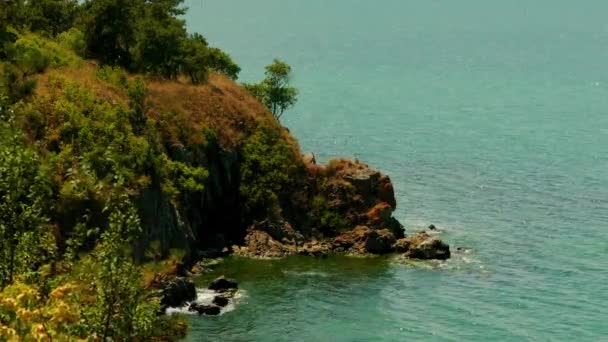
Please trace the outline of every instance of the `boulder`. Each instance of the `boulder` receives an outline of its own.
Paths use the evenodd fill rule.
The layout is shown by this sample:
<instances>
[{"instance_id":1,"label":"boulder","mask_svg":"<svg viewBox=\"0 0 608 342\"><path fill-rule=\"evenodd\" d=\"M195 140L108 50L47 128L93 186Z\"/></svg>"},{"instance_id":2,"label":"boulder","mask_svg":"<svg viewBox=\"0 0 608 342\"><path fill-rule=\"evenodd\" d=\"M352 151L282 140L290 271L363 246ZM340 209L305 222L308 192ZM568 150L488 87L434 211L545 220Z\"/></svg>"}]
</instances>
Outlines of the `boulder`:
<instances>
[{"instance_id":1,"label":"boulder","mask_svg":"<svg viewBox=\"0 0 608 342\"><path fill-rule=\"evenodd\" d=\"M308 242L301 246L298 252L299 254L313 256L317 257L321 256L325 256L332 252L332 245L326 242L312 241L313 242Z\"/></svg>"},{"instance_id":2,"label":"boulder","mask_svg":"<svg viewBox=\"0 0 608 342\"><path fill-rule=\"evenodd\" d=\"M189 308L189 311L196 312L200 315L219 315L221 311L220 307L218 306L212 305L208 305L196 303L192 303Z\"/></svg>"},{"instance_id":3,"label":"boulder","mask_svg":"<svg viewBox=\"0 0 608 342\"><path fill-rule=\"evenodd\" d=\"M186 278L176 278L166 282L162 289L163 296L161 301L161 305L165 307L178 307L182 306L187 302L192 301L196 299L196 291L194 283L190 279Z\"/></svg>"},{"instance_id":4,"label":"boulder","mask_svg":"<svg viewBox=\"0 0 608 342\"><path fill-rule=\"evenodd\" d=\"M429 236L426 232L422 232L410 237L406 238L410 243L409 247L405 253L406 257L418 259L429 259L446 260L450 258L451 254L449 245L445 243L436 237Z\"/></svg>"},{"instance_id":5,"label":"boulder","mask_svg":"<svg viewBox=\"0 0 608 342\"><path fill-rule=\"evenodd\" d=\"M381 254L390 253L392 250L392 246L396 240L394 236L390 231L386 229L380 230L372 230L367 236L365 243L365 251L369 253L376 254Z\"/></svg>"},{"instance_id":6,"label":"boulder","mask_svg":"<svg viewBox=\"0 0 608 342\"><path fill-rule=\"evenodd\" d=\"M214 304L220 307L225 307L229 302L229 298L226 297L226 296L218 295L220 296L215 296L212 302Z\"/></svg>"},{"instance_id":7,"label":"boulder","mask_svg":"<svg viewBox=\"0 0 608 342\"><path fill-rule=\"evenodd\" d=\"M266 258L276 258L285 256L291 254L295 251L295 244L292 251L291 246L282 243L276 240L267 232L259 230L250 230L245 237L245 242L244 246L237 247L233 247L233 250L236 255L247 257Z\"/></svg>"},{"instance_id":8,"label":"boulder","mask_svg":"<svg viewBox=\"0 0 608 342\"><path fill-rule=\"evenodd\" d=\"M387 229L382 229L378 230L372 229L366 226L358 226L351 231L343 234L335 238L333 244L334 251L345 251L358 254L365 254L369 253L374 254L382 254L391 252L396 239L393 233Z\"/></svg>"},{"instance_id":9,"label":"boulder","mask_svg":"<svg viewBox=\"0 0 608 342\"><path fill-rule=\"evenodd\" d=\"M226 278L223 276L220 277L212 281L208 288L208 289L217 291L218 292L224 292L228 291L232 289L238 289L238 283L233 279Z\"/></svg>"}]
</instances>

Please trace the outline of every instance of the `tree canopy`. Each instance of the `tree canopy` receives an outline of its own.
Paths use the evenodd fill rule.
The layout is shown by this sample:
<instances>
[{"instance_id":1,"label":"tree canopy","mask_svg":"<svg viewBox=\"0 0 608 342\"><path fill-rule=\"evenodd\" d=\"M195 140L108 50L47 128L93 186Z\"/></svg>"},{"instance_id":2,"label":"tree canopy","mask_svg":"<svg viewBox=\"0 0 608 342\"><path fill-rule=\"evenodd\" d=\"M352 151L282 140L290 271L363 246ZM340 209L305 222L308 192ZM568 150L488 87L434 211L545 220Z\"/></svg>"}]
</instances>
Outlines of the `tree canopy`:
<instances>
[{"instance_id":1,"label":"tree canopy","mask_svg":"<svg viewBox=\"0 0 608 342\"><path fill-rule=\"evenodd\" d=\"M265 72L266 78L259 83L255 84L243 84L250 92L253 95L269 108L275 118L280 121L281 118L286 110L294 106L297 101L298 92L296 88L290 86L290 81L292 70L288 64L280 60L275 59L272 64L265 67Z\"/></svg>"}]
</instances>

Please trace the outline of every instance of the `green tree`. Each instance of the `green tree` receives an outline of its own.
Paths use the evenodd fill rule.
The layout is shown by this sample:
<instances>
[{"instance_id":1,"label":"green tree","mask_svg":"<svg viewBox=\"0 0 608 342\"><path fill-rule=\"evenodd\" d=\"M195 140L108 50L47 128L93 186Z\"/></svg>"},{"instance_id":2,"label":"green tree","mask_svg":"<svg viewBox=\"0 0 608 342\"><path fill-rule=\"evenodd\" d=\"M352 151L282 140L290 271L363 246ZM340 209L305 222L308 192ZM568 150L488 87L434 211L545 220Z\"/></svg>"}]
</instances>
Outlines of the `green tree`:
<instances>
[{"instance_id":1,"label":"green tree","mask_svg":"<svg viewBox=\"0 0 608 342\"><path fill-rule=\"evenodd\" d=\"M186 39L187 33L185 27L185 22L177 17L184 14L185 10L180 7L182 0L159 0L147 2L142 7L142 13L136 18L131 19L137 20L136 35L136 43L133 54L134 63L137 70L162 76L166 78L176 78L179 72L181 52L181 42Z\"/></svg>"},{"instance_id":2,"label":"green tree","mask_svg":"<svg viewBox=\"0 0 608 342\"><path fill-rule=\"evenodd\" d=\"M226 53L220 49L211 47L207 49L207 64L209 69L225 75L234 80L236 80L241 69L236 63L234 63L230 56Z\"/></svg>"},{"instance_id":3,"label":"green tree","mask_svg":"<svg viewBox=\"0 0 608 342\"><path fill-rule=\"evenodd\" d=\"M126 195L116 195L109 204L109 228L102 234L100 242L95 249L86 269L93 273L92 282L95 295L95 303L84 310L84 316L89 334L93 333L103 341L112 340L129 340L136 337L144 340L151 335L159 319L156 314L159 308L158 300L148 298L148 293L141 287L141 270L133 263L130 251L131 244L138 238L141 232L141 225L139 216L130 198ZM82 276L91 277L90 273L86 273Z\"/></svg>"},{"instance_id":4,"label":"green tree","mask_svg":"<svg viewBox=\"0 0 608 342\"><path fill-rule=\"evenodd\" d=\"M294 106L297 101L298 92L296 88L290 86L290 79L292 70L289 65L282 61L275 59L272 64L266 66L265 79L261 82L257 84L244 84L245 88L253 95L269 108L275 118L279 121L286 110Z\"/></svg>"},{"instance_id":5,"label":"green tree","mask_svg":"<svg viewBox=\"0 0 608 342\"><path fill-rule=\"evenodd\" d=\"M47 32L54 36L62 32L69 30L73 25L79 10L79 5L78 0L30 0L23 3L21 16L24 17L23 26L31 31L38 32Z\"/></svg>"},{"instance_id":6,"label":"green tree","mask_svg":"<svg viewBox=\"0 0 608 342\"><path fill-rule=\"evenodd\" d=\"M234 80L238 78L238 75L241 69L231 58L228 54L217 48L209 47L207 42L203 36L199 34L194 34L183 41L182 50L182 54L183 72L191 78L192 83L197 84L205 80L206 76L209 71L214 71L225 75Z\"/></svg>"},{"instance_id":7,"label":"green tree","mask_svg":"<svg viewBox=\"0 0 608 342\"><path fill-rule=\"evenodd\" d=\"M20 139L20 135L3 123L0 129L0 288L12 282L16 274L22 274L38 267L44 258L45 251L51 253L54 246L44 243L50 241L48 233L44 231L44 223L46 222L44 206L49 202L49 185L41 169L36 154L22 146ZM8 120L10 123L10 118L3 117L2 121Z\"/></svg>"},{"instance_id":8,"label":"green tree","mask_svg":"<svg viewBox=\"0 0 608 342\"><path fill-rule=\"evenodd\" d=\"M137 0L86 0L84 4L83 30L87 44L87 51L89 56L99 59L102 63L127 67L131 66L131 57L130 50L136 43L135 37L137 21L136 18L140 15L141 5L141 1Z\"/></svg>"},{"instance_id":9,"label":"green tree","mask_svg":"<svg viewBox=\"0 0 608 342\"><path fill-rule=\"evenodd\" d=\"M245 200L247 213L254 218L265 216L277 208L281 202L291 195L291 191L302 176L302 165L297 163L297 157L282 137L279 127L264 124L260 124L253 135L249 138L243 148L243 159L241 166L240 194Z\"/></svg>"},{"instance_id":10,"label":"green tree","mask_svg":"<svg viewBox=\"0 0 608 342\"><path fill-rule=\"evenodd\" d=\"M203 36L199 34L194 34L182 41L182 66L183 72L189 76L193 84L198 84L204 81L206 78L208 70L207 60L208 52L208 46L207 42Z\"/></svg>"}]
</instances>

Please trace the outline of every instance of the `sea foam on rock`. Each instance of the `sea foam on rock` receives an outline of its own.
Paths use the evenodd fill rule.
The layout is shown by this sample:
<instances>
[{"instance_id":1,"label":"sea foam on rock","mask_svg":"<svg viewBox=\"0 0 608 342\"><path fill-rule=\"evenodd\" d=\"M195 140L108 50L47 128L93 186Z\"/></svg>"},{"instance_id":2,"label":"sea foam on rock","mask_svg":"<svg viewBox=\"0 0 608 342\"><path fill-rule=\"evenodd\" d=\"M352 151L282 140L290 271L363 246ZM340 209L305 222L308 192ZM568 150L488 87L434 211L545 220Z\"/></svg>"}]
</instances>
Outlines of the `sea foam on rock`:
<instances>
[{"instance_id":1,"label":"sea foam on rock","mask_svg":"<svg viewBox=\"0 0 608 342\"><path fill-rule=\"evenodd\" d=\"M193 301L196 297L196 289L194 284L191 279L179 277L171 280L166 281L162 286L162 295L161 306L166 307L179 307L183 305L188 302Z\"/></svg>"}]
</instances>

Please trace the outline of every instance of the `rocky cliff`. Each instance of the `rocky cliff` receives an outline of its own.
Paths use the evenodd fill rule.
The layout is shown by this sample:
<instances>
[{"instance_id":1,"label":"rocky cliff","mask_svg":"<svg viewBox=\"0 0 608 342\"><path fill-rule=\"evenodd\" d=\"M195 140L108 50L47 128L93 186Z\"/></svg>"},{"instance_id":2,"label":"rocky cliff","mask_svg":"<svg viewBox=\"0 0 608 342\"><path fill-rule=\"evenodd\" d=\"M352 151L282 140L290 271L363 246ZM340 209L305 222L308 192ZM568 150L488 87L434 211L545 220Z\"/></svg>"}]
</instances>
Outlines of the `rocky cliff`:
<instances>
[{"instance_id":1,"label":"rocky cliff","mask_svg":"<svg viewBox=\"0 0 608 342\"><path fill-rule=\"evenodd\" d=\"M180 81L141 80L118 70L100 68L92 62L85 62L80 68L52 70L40 76L34 97L16 109L18 123L51 167L56 191L56 205L53 221L58 225L57 239L61 242L73 237L83 224L103 229L108 224L103 209L116 187L115 179L121 179L120 183L134 199L141 217L142 233L135 249L138 256L144 258L151 245L157 242L164 254L174 247L185 250L189 260L228 253L257 257L277 257L296 253L315 255L331 253L378 254L398 251L417 258L449 258L449 247L428 236L405 237L403 226L392 216L397 204L390 177L361 162L343 159L333 160L326 165L317 164L314 155L303 155L294 137L272 117L268 110L244 89L224 76L212 74L205 85L195 85ZM78 217L90 218L87 222L74 221Z\"/></svg>"}]
</instances>

